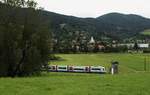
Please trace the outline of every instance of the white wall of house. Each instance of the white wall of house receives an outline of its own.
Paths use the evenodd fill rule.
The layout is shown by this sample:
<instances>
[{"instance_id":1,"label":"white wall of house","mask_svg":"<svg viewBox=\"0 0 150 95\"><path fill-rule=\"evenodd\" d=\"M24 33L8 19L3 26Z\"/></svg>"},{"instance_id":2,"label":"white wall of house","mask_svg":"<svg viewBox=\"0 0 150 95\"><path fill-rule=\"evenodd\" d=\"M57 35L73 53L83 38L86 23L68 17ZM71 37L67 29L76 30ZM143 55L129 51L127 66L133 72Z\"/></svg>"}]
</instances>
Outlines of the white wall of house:
<instances>
[{"instance_id":1,"label":"white wall of house","mask_svg":"<svg viewBox=\"0 0 150 95\"><path fill-rule=\"evenodd\" d=\"M139 44L137 45L141 48L149 48L149 44Z\"/></svg>"}]
</instances>

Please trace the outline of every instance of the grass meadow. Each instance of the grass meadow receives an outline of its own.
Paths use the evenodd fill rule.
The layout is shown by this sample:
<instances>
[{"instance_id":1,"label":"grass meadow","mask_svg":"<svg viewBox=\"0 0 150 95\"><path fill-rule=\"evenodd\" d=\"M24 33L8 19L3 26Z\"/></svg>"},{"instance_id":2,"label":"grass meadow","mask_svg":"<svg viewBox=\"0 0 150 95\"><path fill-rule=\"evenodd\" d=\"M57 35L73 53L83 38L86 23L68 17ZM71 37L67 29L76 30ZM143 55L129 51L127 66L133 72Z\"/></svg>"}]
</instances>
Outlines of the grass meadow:
<instances>
[{"instance_id":1,"label":"grass meadow","mask_svg":"<svg viewBox=\"0 0 150 95\"><path fill-rule=\"evenodd\" d=\"M141 33L144 35L150 35L150 29L149 29L147 30L146 30L143 32Z\"/></svg>"},{"instance_id":2,"label":"grass meadow","mask_svg":"<svg viewBox=\"0 0 150 95\"><path fill-rule=\"evenodd\" d=\"M126 54L118 53L110 53L106 54L108 53L103 53L101 54L61 54L55 55L61 57L63 61L60 61L50 62L50 64L63 65L75 65L79 66L81 65L85 66L83 65L92 66L90 65L98 66L98 65L106 67L107 71L110 66L111 66L111 62L114 61L118 61L119 63L119 69L120 73L124 73L137 72L144 71L145 62L146 60L146 68L148 72L150 69L150 54L132 54L124 53Z\"/></svg>"},{"instance_id":3,"label":"grass meadow","mask_svg":"<svg viewBox=\"0 0 150 95\"><path fill-rule=\"evenodd\" d=\"M120 63L119 66L119 74L117 75L103 74L99 74L77 73L56 73L58 72L43 73L42 76L35 77L17 78L0 78L0 95L149 95L150 91L150 71L149 73L150 67L150 54L58 54L55 56L59 56L63 59L59 61L50 62L50 64L67 65L94 65L98 66L99 65L104 66L108 69L110 66L110 62L113 61L117 61ZM146 57L147 67L147 71L144 71L144 63Z\"/></svg>"}]
</instances>

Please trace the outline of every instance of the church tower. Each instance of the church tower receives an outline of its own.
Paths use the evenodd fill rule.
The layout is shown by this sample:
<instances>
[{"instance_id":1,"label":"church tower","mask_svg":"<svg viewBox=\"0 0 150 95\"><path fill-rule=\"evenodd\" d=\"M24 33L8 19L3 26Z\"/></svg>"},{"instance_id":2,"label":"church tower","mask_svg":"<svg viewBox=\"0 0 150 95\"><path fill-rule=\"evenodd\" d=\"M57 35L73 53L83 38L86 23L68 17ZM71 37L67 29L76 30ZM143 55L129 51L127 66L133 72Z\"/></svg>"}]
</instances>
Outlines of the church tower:
<instances>
[{"instance_id":1,"label":"church tower","mask_svg":"<svg viewBox=\"0 0 150 95\"><path fill-rule=\"evenodd\" d=\"M95 44L95 40L94 40L93 36L92 36L89 42L91 44Z\"/></svg>"}]
</instances>

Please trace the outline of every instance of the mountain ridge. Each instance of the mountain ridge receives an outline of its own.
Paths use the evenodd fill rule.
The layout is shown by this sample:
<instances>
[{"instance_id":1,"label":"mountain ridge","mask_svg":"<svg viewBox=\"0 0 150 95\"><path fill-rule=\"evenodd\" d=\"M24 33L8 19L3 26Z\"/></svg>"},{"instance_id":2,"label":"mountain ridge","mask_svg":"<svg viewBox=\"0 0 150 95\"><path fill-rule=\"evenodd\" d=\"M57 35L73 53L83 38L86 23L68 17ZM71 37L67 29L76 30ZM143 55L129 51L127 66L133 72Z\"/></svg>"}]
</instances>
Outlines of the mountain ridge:
<instances>
[{"instance_id":1,"label":"mountain ridge","mask_svg":"<svg viewBox=\"0 0 150 95\"><path fill-rule=\"evenodd\" d=\"M96 18L83 18L72 16L68 16L56 13L50 12L48 13L53 14L54 14L58 16L59 19L59 16L64 17L62 22L58 24L65 23L69 25L77 31L79 30L88 31L89 34L93 33L92 34L92 36L103 35L115 38L115 37L120 39L124 38L123 39L137 35L141 32L145 30L150 28L150 19L148 18L143 17L135 14L129 14L115 13L117 12L110 13L100 16ZM78 26L81 28L79 29L73 26ZM84 28L84 26L86 26L89 28ZM99 37L95 37L99 39L101 38Z\"/></svg>"},{"instance_id":2,"label":"mountain ridge","mask_svg":"<svg viewBox=\"0 0 150 95\"><path fill-rule=\"evenodd\" d=\"M53 12L51 12L43 10L39 10L40 15L44 18L43 21L44 22L50 21L50 24L51 30L53 33L54 40L55 39L59 39L60 37L60 35L67 35L70 33L72 33L72 37L74 32L80 32L81 34L85 34L88 39L92 36L98 40L100 40L104 37L106 37L112 39L119 39L117 40L127 39L131 37L134 37L140 34L140 32L141 32L147 29L150 29L150 19L134 14L129 14L115 13L111 13L100 16L96 18L82 18L73 16L69 16ZM31 9L21 8L11 9L11 7L2 7L6 5L0 5L1 7L0 12L1 12L5 12L6 8L8 8L6 12L12 13L16 15L18 15L20 20L18 20L18 23L23 23L25 19L24 20L26 13ZM65 25L65 28L62 29L61 25ZM3 21L0 17L0 23L3 23ZM63 32L61 31L66 31L66 33L62 34ZM2 13L0 15L1 16L3 16L3 13ZM4 13L4 14L8 14L6 13ZM65 37L64 38L65 40Z\"/></svg>"}]
</instances>

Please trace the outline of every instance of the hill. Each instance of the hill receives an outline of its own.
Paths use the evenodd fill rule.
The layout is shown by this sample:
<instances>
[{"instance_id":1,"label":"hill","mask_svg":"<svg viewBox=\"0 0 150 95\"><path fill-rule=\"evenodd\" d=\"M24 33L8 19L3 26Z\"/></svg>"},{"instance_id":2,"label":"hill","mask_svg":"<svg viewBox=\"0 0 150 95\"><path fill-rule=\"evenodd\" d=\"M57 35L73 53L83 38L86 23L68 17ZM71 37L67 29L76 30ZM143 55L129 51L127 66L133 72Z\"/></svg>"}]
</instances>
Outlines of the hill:
<instances>
[{"instance_id":1,"label":"hill","mask_svg":"<svg viewBox=\"0 0 150 95\"><path fill-rule=\"evenodd\" d=\"M127 14L115 13L111 13L100 16L96 18L81 18L72 16L68 16L55 13L43 10L39 10L40 13L43 18L43 22L49 21L51 22L50 24L51 30L53 33L54 40L55 39L60 40L64 40L68 38L66 37L70 37L72 39L77 39L77 36L81 35L85 36L86 40L89 40L91 36L94 36L95 39L100 40L104 38L115 39L119 40L126 39L130 37L134 37L140 34L140 32L150 28L150 19L140 16L132 14L126 15ZM16 8L15 10L10 7L9 8L2 4L0 4L1 8L0 10L1 14L0 13L1 18L0 19L0 23L3 23L3 19L2 16L9 15L14 15L14 14L18 16L18 23L23 23L25 19L26 13L30 10L23 8L25 9ZM64 31L66 32L61 32Z\"/></svg>"},{"instance_id":2,"label":"hill","mask_svg":"<svg viewBox=\"0 0 150 95\"><path fill-rule=\"evenodd\" d=\"M109 13L111 14L107 14L99 17L96 19L100 21L98 22L102 22L104 23L108 26L110 27L108 31L107 32L113 35L113 34L120 38L126 38L134 36L140 34L138 33L144 30L144 29L148 29L150 26L150 19L144 18L144 17L132 14L126 15L127 14L113 13ZM107 29L106 27L105 29Z\"/></svg>"},{"instance_id":3,"label":"hill","mask_svg":"<svg viewBox=\"0 0 150 95\"><path fill-rule=\"evenodd\" d=\"M53 26L52 28L56 31L53 31L56 36L57 39L59 35L62 30L60 27L60 25L65 25L67 30L71 32L82 31L80 32L84 31L88 36L89 34L88 40L89 38L89 37L93 36L97 39L99 40L103 38L101 37L107 37L111 39L124 39L138 35L139 35L140 32L146 29L149 29L150 27L150 19L144 18L144 17L132 14L127 15L125 14L115 13L111 13L104 15L101 16L96 18L80 18L71 16L67 16L54 13L50 12L47 12L47 13L51 19L51 21Z\"/></svg>"},{"instance_id":4,"label":"hill","mask_svg":"<svg viewBox=\"0 0 150 95\"><path fill-rule=\"evenodd\" d=\"M107 37L111 39L124 39L135 36L139 35L141 31L143 31L150 28L150 19L140 16L132 14L127 15L125 14L115 13L111 13L104 15L101 16L96 18L81 18L70 16L62 15L50 12L44 12L47 13L50 18L54 30L53 32L57 39L58 37L59 39L59 34L61 34L62 28L60 28L61 25L65 25L64 26L69 32L73 32L80 31L81 33L84 32L83 34L86 33L89 40L89 37L93 36L97 39L100 40L104 37Z\"/></svg>"}]
</instances>

